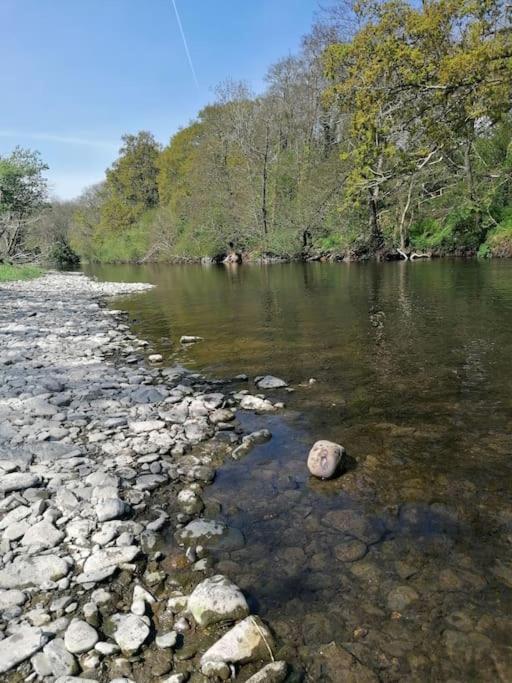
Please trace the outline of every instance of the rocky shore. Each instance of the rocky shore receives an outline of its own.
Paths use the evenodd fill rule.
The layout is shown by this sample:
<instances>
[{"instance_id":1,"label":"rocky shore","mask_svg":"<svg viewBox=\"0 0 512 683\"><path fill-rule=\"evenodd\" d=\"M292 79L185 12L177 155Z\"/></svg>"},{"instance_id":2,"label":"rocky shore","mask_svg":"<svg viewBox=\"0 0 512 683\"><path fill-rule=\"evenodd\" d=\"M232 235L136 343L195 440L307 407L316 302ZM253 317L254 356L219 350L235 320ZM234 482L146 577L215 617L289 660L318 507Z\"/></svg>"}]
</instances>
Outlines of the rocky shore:
<instances>
[{"instance_id":1,"label":"rocky shore","mask_svg":"<svg viewBox=\"0 0 512 683\"><path fill-rule=\"evenodd\" d=\"M96 681L181 683L232 680L256 683L278 683L286 678L287 665L277 659L272 634L260 618L251 614L246 597L232 581L211 571L210 548L229 537L229 530L203 505L202 490L215 478L215 468L226 457L242 457L254 444L271 437L268 432L244 435L236 422L236 409L274 411L279 405L243 389L244 376L227 385L208 380L181 367L163 367L146 342L131 335L123 313L105 308L105 297L143 291L150 285L95 282L80 274L51 273L39 279L0 285L0 666L2 681Z\"/></svg>"}]
</instances>

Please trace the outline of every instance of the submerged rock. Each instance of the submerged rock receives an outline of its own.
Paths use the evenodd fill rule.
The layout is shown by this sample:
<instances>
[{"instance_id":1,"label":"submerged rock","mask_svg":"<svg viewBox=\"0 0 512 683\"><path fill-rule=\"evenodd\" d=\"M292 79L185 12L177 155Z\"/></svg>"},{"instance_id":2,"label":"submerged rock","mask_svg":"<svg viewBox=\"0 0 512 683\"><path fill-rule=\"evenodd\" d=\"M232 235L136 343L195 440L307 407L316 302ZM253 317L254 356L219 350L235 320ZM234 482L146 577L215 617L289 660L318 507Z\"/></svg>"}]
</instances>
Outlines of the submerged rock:
<instances>
[{"instance_id":1,"label":"submerged rock","mask_svg":"<svg viewBox=\"0 0 512 683\"><path fill-rule=\"evenodd\" d=\"M202 341L203 341L203 337L190 335L182 335L180 338L180 343L185 345L190 344L196 343Z\"/></svg>"},{"instance_id":2,"label":"submerged rock","mask_svg":"<svg viewBox=\"0 0 512 683\"><path fill-rule=\"evenodd\" d=\"M345 455L345 449L341 445L325 440L320 440L315 443L311 449L308 456L307 465L310 472L313 476L323 479L328 479L335 475L341 466Z\"/></svg>"},{"instance_id":3,"label":"submerged rock","mask_svg":"<svg viewBox=\"0 0 512 683\"><path fill-rule=\"evenodd\" d=\"M279 661L268 664L255 674L248 679L246 683L282 683L286 678L288 667L285 661Z\"/></svg>"},{"instance_id":4,"label":"submerged rock","mask_svg":"<svg viewBox=\"0 0 512 683\"><path fill-rule=\"evenodd\" d=\"M192 614L197 624L204 627L217 622L226 621L234 621L249 615L249 608L246 600L240 589L228 579L220 574L202 581L194 590L189 597L188 604L188 609Z\"/></svg>"},{"instance_id":5,"label":"submerged rock","mask_svg":"<svg viewBox=\"0 0 512 683\"><path fill-rule=\"evenodd\" d=\"M256 377L254 381L258 388L266 390L271 389L283 388L288 386L287 382L277 377L270 375L266 375L264 376Z\"/></svg>"},{"instance_id":6,"label":"submerged rock","mask_svg":"<svg viewBox=\"0 0 512 683\"><path fill-rule=\"evenodd\" d=\"M241 664L262 659L267 659L272 656L273 640L269 630L259 617L249 616L228 631L224 636L208 649L201 658L201 666L211 661L218 662L237 663Z\"/></svg>"}]
</instances>

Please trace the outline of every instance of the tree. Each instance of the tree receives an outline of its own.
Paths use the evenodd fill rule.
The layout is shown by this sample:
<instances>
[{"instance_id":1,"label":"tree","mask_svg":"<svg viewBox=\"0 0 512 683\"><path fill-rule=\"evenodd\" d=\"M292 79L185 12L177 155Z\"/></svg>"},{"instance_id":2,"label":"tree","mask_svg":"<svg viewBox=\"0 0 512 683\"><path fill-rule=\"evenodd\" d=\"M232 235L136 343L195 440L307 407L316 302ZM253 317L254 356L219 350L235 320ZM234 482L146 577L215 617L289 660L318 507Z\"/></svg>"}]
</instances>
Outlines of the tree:
<instances>
[{"instance_id":1,"label":"tree","mask_svg":"<svg viewBox=\"0 0 512 683\"><path fill-rule=\"evenodd\" d=\"M154 208L158 205L157 163L161 148L151 133L144 130L135 135L124 135L122 139L123 143L118 158L106 173L105 193L106 199L102 207L101 220L103 229L109 231L120 232L137 221L146 210Z\"/></svg>"},{"instance_id":2,"label":"tree","mask_svg":"<svg viewBox=\"0 0 512 683\"><path fill-rule=\"evenodd\" d=\"M9 155L0 158L0 261L22 256L26 236L29 226L37 221L44 206L47 198L47 182L42 173L49 168L42 160L38 152L18 147Z\"/></svg>"}]
</instances>

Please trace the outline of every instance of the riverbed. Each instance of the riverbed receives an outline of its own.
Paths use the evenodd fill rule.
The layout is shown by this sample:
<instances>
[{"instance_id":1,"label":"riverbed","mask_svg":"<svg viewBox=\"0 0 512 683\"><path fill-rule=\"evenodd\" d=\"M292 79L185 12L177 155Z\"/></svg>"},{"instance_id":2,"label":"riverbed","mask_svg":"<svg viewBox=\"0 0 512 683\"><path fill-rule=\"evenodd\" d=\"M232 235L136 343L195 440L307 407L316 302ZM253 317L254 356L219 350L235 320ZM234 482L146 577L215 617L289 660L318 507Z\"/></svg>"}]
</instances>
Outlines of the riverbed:
<instances>
[{"instance_id":1,"label":"riverbed","mask_svg":"<svg viewBox=\"0 0 512 683\"><path fill-rule=\"evenodd\" d=\"M448 261L382 264L292 264L263 267L113 266L86 269L100 279L156 283L156 289L115 302L129 312L133 332L149 341L169 365L178 362L213 377L270 374L285 378L292 388L272 392L273 399L286 402L286 409L270 417L240 416L247 430L268 427L274 437L241 460L223 465L205 496L208 504L229 526L240 531L246 545L220 550L215 558L217 569L237 582L280 639L282 653L313 681L330 680L340 651L324 651L333 641L353 654L366 673L384 681L509 681L512 677L512 504L511 487L512 459L512 267L509 262ZM304 465L309 448L320 437L344 444L350 457L350 470L333 482L312 481ZM177 333L204 336L204 341L184 349L177 341ZM354 671L356 681L366 679Z\"/></svg>"}]
</instances>

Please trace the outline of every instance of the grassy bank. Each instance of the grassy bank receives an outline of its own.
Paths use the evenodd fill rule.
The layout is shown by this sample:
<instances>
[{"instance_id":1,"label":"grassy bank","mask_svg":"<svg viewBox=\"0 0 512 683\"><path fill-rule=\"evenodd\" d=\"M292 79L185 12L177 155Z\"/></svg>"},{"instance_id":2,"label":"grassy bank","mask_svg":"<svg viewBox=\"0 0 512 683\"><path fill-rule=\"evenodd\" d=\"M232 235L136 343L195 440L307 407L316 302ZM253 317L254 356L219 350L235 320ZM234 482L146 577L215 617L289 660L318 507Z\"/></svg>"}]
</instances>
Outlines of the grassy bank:
<instances>
[{"instance_id":1,"label":"grassy bank","mask_svg":"<svg viewBox=\"0 0 512 683\"><path fill-rule=\"evenodd\" d=\"M19 265L0 264L0 282L4 282L18 280L25 280L34 278L42 275L44 271L39 267L32 265Z\"/></svg>"}]
</instances>

